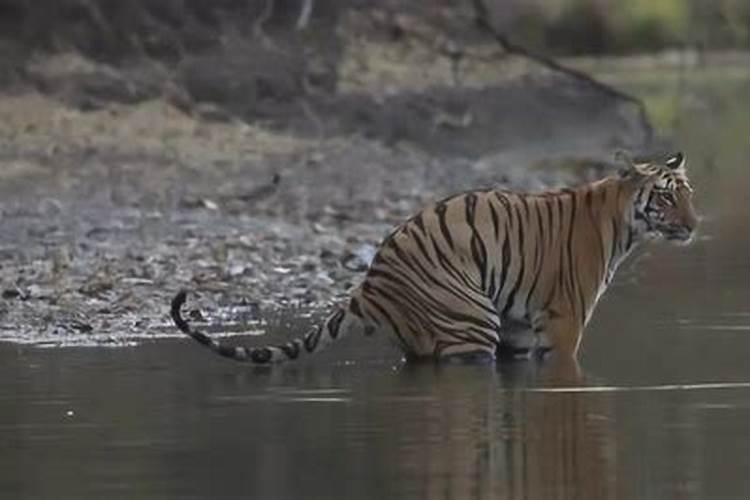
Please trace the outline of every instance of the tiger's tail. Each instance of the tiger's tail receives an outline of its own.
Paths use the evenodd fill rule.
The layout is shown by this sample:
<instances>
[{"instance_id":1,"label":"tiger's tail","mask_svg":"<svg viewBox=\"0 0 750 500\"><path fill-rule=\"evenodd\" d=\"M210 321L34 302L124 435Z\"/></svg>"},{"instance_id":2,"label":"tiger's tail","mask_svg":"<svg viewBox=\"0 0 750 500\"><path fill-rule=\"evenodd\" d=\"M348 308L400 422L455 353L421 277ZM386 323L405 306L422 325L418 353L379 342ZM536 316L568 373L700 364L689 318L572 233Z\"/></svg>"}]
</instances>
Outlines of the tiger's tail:
<instances>
[{"instance_id":1,"label":"tiger's tail","mask_svg":"<svg viewBox=\"0 0 750 500\"><path fill-rule=\"evenodd\" d=\"M170 313L175 324L181 331L218 354L231 359L261 365L278 363L295 360L303 353L310 354L323 348L347 334L352 328L352 321L358 319L345 307L337 307L335 311L327 317L323 323L315 326L301 337L292 340L283 344L251 347L228 345L210 337L205 333L195 329L181 316L181 309L186 300L187 292L182 289L172 300Z\"/></svg>"}]
</instances>

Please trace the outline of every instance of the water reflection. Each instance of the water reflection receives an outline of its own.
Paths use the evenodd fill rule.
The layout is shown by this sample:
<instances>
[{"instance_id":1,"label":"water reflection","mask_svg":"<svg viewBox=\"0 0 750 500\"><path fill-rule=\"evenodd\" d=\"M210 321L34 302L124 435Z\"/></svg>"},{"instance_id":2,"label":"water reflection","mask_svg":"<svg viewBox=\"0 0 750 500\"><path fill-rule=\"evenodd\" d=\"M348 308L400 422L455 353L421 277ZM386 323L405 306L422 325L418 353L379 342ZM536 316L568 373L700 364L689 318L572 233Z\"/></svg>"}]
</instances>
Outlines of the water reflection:
<instances>
[{"instance_id":1,"label":"water reflection","mask_svg":"<svg viewBox=\"0 0 750 500\"><path fill-rule=\"evenodd\" d=\"M421 395L412 405L418 415L410 415L404 405L394 406L394 419L387 425L409 442L420 443L413 447L404 446L400 466L416 471L424 477L423 498L544 498L599 499L613 497L616 489L611 423L613 412L610 395L578 393L545 394L527 390L541 383L568 384L583 387L585 383L575 362L551 371L532 369L526 363L513 363L500 370L463 367L442 367L431 370L421 366L404 370L398 381L402 391L409 390ZM562 380L554 377L561 372L568 378ZM575 373L576 380L569 379Z\"/></svg>"},{"instance_id":2,"label":"water reflection","mask_svg":"<svg viewBox=\"0 0 750 500\"><path fill-rule=\"evenodd\" d=\"M541 395L521 392L511 406L508 417L512 421L509 425L516 427L519 437L507 443L507 498L554 498L591 499L614 498L616 473L610 424L613 417L611 403L606 395L582 397L578 394L569 393Z\"/></svg>"},{"instance_id":3,"label":"water reflection","mask_svg":"<svg viewBox=\"0 0 750 500\"><path fill-rule=\"evenodd\" d=\"M387 362L344 364L323 361L280 370L253 373L213 357L186 341L161 343L130 350L67 349L63 350L19 350L0 345L0 438L0 493L3 498L198 498L513 498L710 498L713 491L735 496L746 490L740 481L750 463L750 440L744 430L749 414L750 384L692 384L600 385L574 366L511 364L502 368L469 366L394 366Z\"/></svg>"}]
</instances>

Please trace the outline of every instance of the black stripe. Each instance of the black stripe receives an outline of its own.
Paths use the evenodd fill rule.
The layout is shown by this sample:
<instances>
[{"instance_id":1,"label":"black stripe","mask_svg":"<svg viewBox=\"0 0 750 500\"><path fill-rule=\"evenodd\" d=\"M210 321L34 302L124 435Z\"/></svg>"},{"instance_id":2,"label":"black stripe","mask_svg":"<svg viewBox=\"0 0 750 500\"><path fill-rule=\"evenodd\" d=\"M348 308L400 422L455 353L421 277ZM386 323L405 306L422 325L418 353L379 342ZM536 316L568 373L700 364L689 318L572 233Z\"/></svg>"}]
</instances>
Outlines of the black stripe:
<instances>
[{"instance_id":1,"label":"black stripe","mask_svg":"<svg viewBox=\"0 0 750 500\"><path fill-rule=\"evenodd\" d=\"M527 223L528 225L530 213L528 203L527 196L525 195L520 195L519 198L522 207L524 212L524 218L519 222L523 223Z\"/></svg>"},{"instance_id":2,"label":"black stripe","mask_svg":"<svg viewBox=\"0 0 750 500\"><path fill-rule=\"evenodd\" d=\"M469 226L474 226L477 198L476 194L472 193L468 193L464 196L465 214L466 221Z\"/></svg>"},{"instance_id":3,"label":"black stripe","mask_svg":"<svg viewBox=\"0 0 750 500\"><path fill-rule=\"evenodd\" d=\"M502 265L500 281L496 294L492 299L493 304L498 305L499 298L505 285L505 283L509 271L511 255L510 240L510 228L506 222L505 235L502 251Z\"/></svg>"},{"instance_id":4,"label":"black stripe","mask_svg":"<svg viewBox=\"0 0 750 500\"><path fill-rule=\"evenodd\" d=\"M349 305L349 309L352 314L360 318L363 318L361 307L357 298L353 296L350 300Z\"/></svg>"},{"instance_id":5,"label":"black stripe","mask_svg":"<svg viewBox=\"0 0 750 500\"><path fill-rule=\"evenodd\" d=\"M629 251L631 248L633 244L634 238L634 230L632 226L628 226L628 232L627 239L625 247L625 251Z\"/></svg>"},{"instance_id":6,"label":"black stripe","mask_svg":"<svg viewBox=\"0 0 750 500\"><path fill-rule=\"evenodd\" d=\"M420 277L423 281L430 282L454 296L481 308L489 313L493 314L497 311L486 306L474 298L467 294L466 290L474 290L474 286L451 286L440 281L437 277L435 272L430 272L420 263L419 259L401 251L397 246L396 248L397 255L400 259L402 264L406 265L409 269Z\"/></svg>"},{"instance_id":7,"label":"black stripe","mask_svg":"<svg viewBox=\"0 0 750 500\"><path fill-rule=\"evenodd\" d=\"M423 217L424 213L420 212L412 218L412 220L422 233L425 234L425 229Z\"/></svg>"},{"instance_id":8,"label":"black stripe","mask_svg":"<svg viewBox=\"0 0 750 500\"><path fill-rule=\"evenodd\" d=\"M391 282L396 285L394 292L398 292L406 302L414 303L414 307L420 310L426 317L435 316L443 316L455 320L462 320L473 323L488 329L495 330L500 327L498 324L484 321L480 318L468 320L469 317L457 312L453 312L444 307L441 301L433 298L420 284L409 278L406 274L396 275L386 270L373 270L373 277L379 277ZM429 311L425 311L419 303L415 303L412 298L405 295L400 291L409 289L413 290L419 294L422 303L428 303ZM493 310L491 314L495 314Z\"/></svg>"},{"instance_id":9,"label":"black stripe","mask_svg":"<svg viewBox=\"0 0 750 500\"><path fill-rule=\"evenodd\" d=\"M587 189L584 196L584 201L586 205L590 212L594 211L593 210L593 204L592 193L591 189Z\"/></svg>"},{"instance_id":10,"label":"black stripe","mask_svg":"<svg viewBox=\"0 0 750 500\"><path fill-rule=\"evenodd\" d=\"M406 287L401 283L391 283L385 282L381 285L373 285L372 290L376 292L379 296L393 304L397 304L399 309L406 309L406 322L412 331L420 331L434 336L433 327L425 322L433 316L432 311L426 310L429 306L424 303L424 301L416 300L406 292ZM416 322L417 328L413 327Z\"/></svg>"},{"instance_id":11,"label":"black stripe","mask_svg":"<svg viewBox=\"0 0 750 500\"><path fill-rule=\"evenodd\" d=\"M173 298L170 313L175 323L179 329L190 336L199 343L209 348L213 351L222 356L236 360L245 360L245 357L237 353L246 351L243 347L237 347L216 342L207 335L202 332L191 329L188 322L181 316L180 310L186 299L186 291L181 291Z\"/></svg>"},{"instance_id":12,"label":"black stripe","mask_svg":"<svg viewBox=\"0 0 750 500\"><path fill-rule=\"evenodd\" d=\"M369 298L370 303L385 319L389 324L397 337L403 348L407 351L409 350L409 344L405 340L398 326L392 317L382 305L378 303L374 296ZM369 294L368 289L364 292ZM370 287L373 289L375 287Z\"/></svg>"},{"instance_id":13,"label":"black stripe","mask_svg":"<svg viewBox=\"0 0 750 500\"><path fill-rule=\"evenodd\" d=\"M402 289L411 289L420 294L423 301L431 302L432 310L428 313L433 315L445 309L443 303L437 299L434 299L429 289L423 287L430 281L441 289L462 300L480 309L489 315L496 315L496 311L468 294L467 290L473 290L473 287L451 286L441 282L434 273L431 273L423 267L419 260L404 252L397 245L393 246L401 265L407 266L408 269L417 275L418 280L412 279L408 273L394 274L389 269L371 268L369 276L375 278L382 278L395 283ZM490 327L495 330L500 326L493 322Z\"/></svg>"},{"instance_id":14,"label":"black stripe","mask_svg":"<svg viewBox=\"0 0 750 500\"><path fill-rule=\"evenodd\" d=\"M441 340L436 343L435 350L435 356L440 357L443 351L448 348L453 346L462 345L465 343L461 341L457 342L452 342Z\"/></svg>"},{"instance_id":15,"label":"black stripe","mask_svg":"<svg viewBox=\"0 0 750 500\"><path fill-rule=\"evenodd\" d=\"M295 340L279 346L277 347L283 351L286 356L291 360L298 358L300 351L300 340Z\"/></svg>"},{"instance_id":16,"label":"black stripe","mask_svg":"<svg viewBox=\"0 0 750 500\"><path fill-rule=\"evenodd\" d=\"M430 235L430 241L437 258L439 265L451 275L455 279L462 282L466 286L471 289L475 288L477 286L470 281L466 275L455 267L451 261L440 249L435 239Z\"/></svg>"},{"instance_id":17,"label":"black stripe","mask_svg":"<svg viewBox=\"0 0 750 500\"><path fill-rule=\"evenodd\" d=\"M495 296L496 290L496 273L494 268L492 268L489 272L489 281L488 292L487 290L488 295L491 299Z\"/></svg>"},{"instance_id":18,"label":"black stripe","mask_svg":"<svg viewBox=\"0 0 750 500\"><path fill-rule=\"evenodd\" d=\"M232 359L241 359L237 354L238 347L222 344L217 345L219 346L212 346L215 352L224 357Z\"/></svg>"},{"instance_id":19,"label":"black stripe","mask_svg":"<svg viewBox=\"0 0 750 500\"><path fill-rule=\"evenodd\" d=\"M515 212L519 222L518 227L518 239L519 241L518 254L517 258L520 258L519 271L516 280L510 292L506 298L504 306L500 315L501 318L505 317L514 305L515 297L523 282L526 269L524 227L524 222L520 217L520 211L516 205Z\"/></svg>"},{"instance_id":20,"label":"black stripe","mask_svg":"<svg viewBox=\"0 0 750 500\"><path fill-rule=\"evenodd\" d=\"M319 342L322 332L322 327L319 325L317 325L303 337L305 348L308 353L313 352L316 348Z\"/></svg>"},{"instance_id":21,"label":"black stripe","mask_svg":"<svg viewBox=\"0 0 750 500\"><path fill-rule=\"evenodd\" d=\"M525 233L526 221L522 219L520 214L520 210L517 205L515 206L516 218L518 221L518 229L519 249L519 253L524 256L525 256L526 241L525 237ZM525 264L525 258L522 259L522 264ZM522 266L522 270L523 270L525 266Z\"/></svg>"},{"instance_id":22,"label":"black stripe","mask_svg":"<svg viewBox=\"0 0 750 500\"><path fill-rule=\"evenodd\" d=\"M527 312L529 309L529 304L535 291L542 271L541 267L542 253L543 246L539 244L543 237L543 232L544 230L542 221L541 210L535 206L538 236L537 244L535 246L535 260L534 277L526 299L525 306Z\"/></svg>"},{"instance_id":23,"label":"black stripe","mask_svg":"<svg viewBox=\"0 0 750 500\"><path fill-rule=\"evenodd\" d=\"M251 349L250 354L251 361L257 364L266 364L270 362L272 358L272 351L267 347L260 347Z\"/></svg>"},{"instance_id":24,"label":"black stripe","mask_svg":"<svg viewBox=\"0 0 750 500\"><path fill-rule=\"evenodd\" d=\"M450 230L447 225L446 219L446 215L447 207L445 203L440 203L435 206L435 212L437 216L440 230L443 237L447 243L451 250L454 250L454 245L452 237Z\"/></svg>"},{"instance_id":25,"label":"black stripe","mask_svg":"<svg viewBox=\"0 0 750 500\"><path fill-rule=\"evenodd\" d=\"M338 309L326 322L326 324L328 331L330 337L335 340L338 337L341 324L345 314L345 311L342 309Z\"/></svg>"},{"instance_id":26,"label":"black stripe","mask_svg":"<svg viewBox=\"0 0 750 500\"><path fill-rule=\"evenodd\" d=\"M482 291L486 291L487 272L487 251L484 242L479 234L475 232L472 237L470 243L472 258L478 269L480 274L480 288Z\"/></svg>"},{"instance_id":27,"label":"black stripe","mask_svg":"<svg viewBox=\"0 0 750 500\"><path fill-rule=\"evenodd\" d=\"M187 294L186 290L180 290L172 300L171 304L170 313L173 320L177 327L183 332L190 335L191 331L189 324L181 315L181 309L186 300Z\"/></svg>"},{"instance_id":28,"label":"black stripe","mask_svg":"<svg viewBox=\"0 0 750 500\"><path fill-rule=\"evenodd\" d=\"M408 305L403 302L415 303L411 297L406 295L409 290L419 296L421 304L414 304L414 308L427 318L432 312L425 309L427 307L440 308L440 302L432 297L426 290L422 288L419 282L409 277L404 273L398 275L394 274L389 270L378 269L373 271L372 278L378 278L384 281L384 287L389 283L396 285L393 291L402 297L404 301L395 300L389 295L384 295L384 297L392 302L401 306ZM382 294L382 288L377 285L372 285L373 289L380 290Z\"/></svg>"},{"instance_id":29,"label":"black stripe","mask_svg":"<svg viewBox=\"0 0 750 500\"><path fill-rule=\"evenodd\" d=\"M537 245L542 247L542 249L547 249L548 245L547 240L549 231L546 230L546 227L549 222L545 222L544 217L544 213L542 209L542 205L546 204L544 199L540 198L535 200L533 207L536 214L539 240L537 243Z\"/></svg>"},{"instance_id":30,"label":"black stripe","mask_svg":"<svg viewBox=\"0 0 750 500\"><path fill-rule=\"evenodd\" d=\"M465 211L466 221L472 232L472 236L470 242L470 249L472 258L478 269L480 274L480 288L483 292L487 290L487 248L479 232L476 227L476 215L477 195L470 193L465 196Z\"/></svg>"},{"instance_id":31,"label":"black stripe","mask_svg":"<svg viewBox=\"0 0 750 500\"><path fill-rule=\"evenodd\" d=\"M506 211L506 215L511 219L510 225L513 226L512 217L510 217L511 210L512 212L511 203L506 194L495 191L493 193L500 203L502 204Z\"/></svg>"},{"instance_id":32,"label":"black stripe","mask_svg":"<svg viewBox=\"0 0 750 500\"><path fill-rule=\"evenodd\" d=\"M427 261L434 267L436 266L432 259L421 237L414 231L410 231L410 235L416 243L420 251Z\"/></svg>"},{"instance_id":33,"label":"black stripe","mask_svg":"<svg viewBox=\"0 0 750 500\"><path fill-rule=\"evenodd\" d=\"M198 331L191 331L190 334L196 341L205 346L212 347L213 342L211 338L207 335L202 332Z\"/></svg>"},{"instance_id":34,"label":"black stripe","mask_svg":"<svg viewBox=\"0 0 750 500\"><path fill-rule=\"evenodd\" d=\"M496 242L499 235L499 216L493 203L490 202L490 200L486 200L489 207L493 226L495 237Z\"/></svg>"}]
</instances>

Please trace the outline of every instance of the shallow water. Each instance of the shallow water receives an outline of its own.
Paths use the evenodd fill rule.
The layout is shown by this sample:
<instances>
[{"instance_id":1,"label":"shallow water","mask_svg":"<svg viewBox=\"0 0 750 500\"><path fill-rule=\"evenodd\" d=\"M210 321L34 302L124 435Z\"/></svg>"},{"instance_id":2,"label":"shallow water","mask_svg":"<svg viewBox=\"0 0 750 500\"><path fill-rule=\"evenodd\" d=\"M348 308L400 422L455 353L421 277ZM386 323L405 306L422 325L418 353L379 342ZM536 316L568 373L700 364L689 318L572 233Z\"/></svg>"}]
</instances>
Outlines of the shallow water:
<instances>
[{"instance_id":1,"label":"shallow water","mask_svg":"<svg viewBox=\"0 0 750 500\"><path fill-rule=\"evenodd\" d=\"M404 367L382 339L358 339L301 364L272 370L253 370L212 356L189 341L162 341L125 349L97 348L40 349L8 344L0 345L0 497L7 498L99 499L104 498L572 498L745 498L750 486L750 258L749 210L744 207L747 106L750 82L734 80L720 92L699 85L674 98L676 136L690 157L699 208L704 215L699 240L689 247L651 245L625 265L599 307L585 337L581 359L582 381L575 381L576 366L514 364L500 367L432 366ZM671 91L640 82L632 88L656 101Z\"/></svg>"},{"instance_id":2,"label":"shallow water","mask_svg":"<svg viewBox=\"0 0 750 500\"><path fill-rule=\"evenodd\" d=\"M701 385L688 364L669 378L696 386L665 386L662 375L637 374L638 387L620 379L617 366L600 370L592 388L535 381L520 365L500 371L487 367L397 367L382 358L350 364L326 360L289 369L253 372L211 357L191 344L171 341L129 349L72 349L52 350L2 348L0 402L0 487L4 498L486 498L744 498L750 464L750 438L746 431L750 408L749 385ZM632 371L651 372L645 359L631 358ZM705 373L723 362L715 358L700 361ZM718 374L709 380L729 379Z\"/></svg>"}]
</instances>

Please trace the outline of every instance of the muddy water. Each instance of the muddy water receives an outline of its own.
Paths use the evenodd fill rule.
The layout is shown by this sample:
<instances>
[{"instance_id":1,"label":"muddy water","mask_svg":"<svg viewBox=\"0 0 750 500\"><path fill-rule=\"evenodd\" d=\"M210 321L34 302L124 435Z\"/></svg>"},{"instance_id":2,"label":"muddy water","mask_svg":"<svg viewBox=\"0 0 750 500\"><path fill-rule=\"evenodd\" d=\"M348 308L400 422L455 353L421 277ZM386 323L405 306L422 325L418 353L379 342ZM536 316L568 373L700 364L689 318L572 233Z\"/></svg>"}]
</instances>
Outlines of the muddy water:
<instances>
[{"instance_id":1,"label":"muddy water","mask_svg":"<svg viewBox=\"0 0 750 500\"><path fill-rule=\"evenodd\" d=\"M522 363L500 367L403 367L397 363L398 355L376 339L349 343L310 362L274 370L251 370L213 357L188 341L162 341L124 349L98 348L37 349L9 344L0 345L0 498L100 499L111 498L456 498L745 498L750 490L750 251L750 211L745 207L747 106L750 80L735 77L719 86L702 80L689 88L634 81L627 84L655 106L672 105L671 128L691 159L699 206L704 218L698 242L686 249L657 244L640 253L621 270L586 332L580 366L583 380L573 382L576 366L534 368Z\"/></svg>"}]
</instances>

